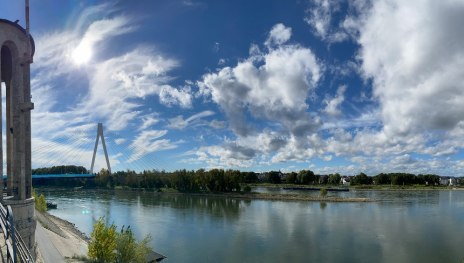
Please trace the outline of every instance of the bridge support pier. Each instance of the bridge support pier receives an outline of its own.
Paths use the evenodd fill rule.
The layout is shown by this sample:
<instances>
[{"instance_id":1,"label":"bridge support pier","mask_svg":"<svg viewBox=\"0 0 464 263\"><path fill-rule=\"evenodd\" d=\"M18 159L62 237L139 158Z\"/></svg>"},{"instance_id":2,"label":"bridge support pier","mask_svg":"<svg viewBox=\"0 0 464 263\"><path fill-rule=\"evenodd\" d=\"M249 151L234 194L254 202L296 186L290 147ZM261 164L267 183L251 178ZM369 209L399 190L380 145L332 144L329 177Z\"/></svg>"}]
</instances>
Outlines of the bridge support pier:
<instances>
[{"instance_id":1,"label":"bridge support pier","mask_svg":"<svg viewBox=\"0 0 464 263\"><path fill-rule=\"evenodd\" d=\"M0 125L0 175L3 175L4 168L2 163L4 146L6 147L7 175L7 186L6 190L7 196L2 200L3 204L11 206L13 212L14 224L27 246L32 250L35 244L35 231L36 223L34 217L34 199L32 195L31 150L31 110L35 107L31 100L30 67L34 50L34 42L26 30L16 23L0 18L0 82L4 83L6 98L6 108L5 113L0 112L0 124L5 116L5 130ZM4 142L2 132L6 133L6 142ZM4 183L2 178L0 186L3 190Z\"/></svg>"},{"instance_id":2,"label":"bridge support pier","mask_svg":"<svg viewBox=\"0 0 464 263\"><path fill-rule=\"evenodd\" d=\"M35 207L34 198L29 198L24 200L4 199L3 202L5 206L10 205L13 211L15 228L19 233L25 244L29 247L30 251L34 248L35 242L35 237L36 221L34 217Z\"/></svg>"}]
</instances>

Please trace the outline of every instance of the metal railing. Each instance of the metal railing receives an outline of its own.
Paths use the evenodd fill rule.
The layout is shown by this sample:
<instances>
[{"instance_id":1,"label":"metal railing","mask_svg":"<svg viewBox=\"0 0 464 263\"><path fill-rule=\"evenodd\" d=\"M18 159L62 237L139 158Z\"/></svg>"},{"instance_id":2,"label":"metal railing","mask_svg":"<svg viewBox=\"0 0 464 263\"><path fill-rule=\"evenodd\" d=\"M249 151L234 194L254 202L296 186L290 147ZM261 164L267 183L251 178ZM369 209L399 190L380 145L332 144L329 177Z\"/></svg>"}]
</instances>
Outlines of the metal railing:
<instances>
[{"instance_id":1,"label":"metal railing","mask_svg":"<svg viewBox=\"0 0 464 263\"><path fill-rule=\"evenodd\" d=\"M6 262L16 263L19 262L28 262L33 263L34 259L27 246L16 229L14 225L13 215L11 207L9 205L5 208L0 202L0 225L4 236L6 247Z\"/></svg>"}]
</instances>

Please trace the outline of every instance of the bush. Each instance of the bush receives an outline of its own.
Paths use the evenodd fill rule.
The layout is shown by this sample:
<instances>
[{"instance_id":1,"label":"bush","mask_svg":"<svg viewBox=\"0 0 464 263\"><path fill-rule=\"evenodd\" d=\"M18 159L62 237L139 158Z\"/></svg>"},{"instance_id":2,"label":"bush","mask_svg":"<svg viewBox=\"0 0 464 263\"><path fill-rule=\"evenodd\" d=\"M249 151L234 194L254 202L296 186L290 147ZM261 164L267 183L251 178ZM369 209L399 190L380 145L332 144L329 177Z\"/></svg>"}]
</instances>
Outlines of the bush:
<instances>
[{"instance_id":1,"label":"bush","mask_svg":"<svg viewBox=\"0 0 464 263\"><path fill-rule=\"evenodd\" d=\"M116 232L116 226L112 224L108 226L103 222L103 218L100 218L94 226L94 228L91 234L91 240L89 244L88 253L89 258L94 262L99 262L104 263L109 262L126 263L124 262L144 263L151 250L148 245L151 240L151 236L147 235L141 242L137 242L132 231L129 226L126 228L122 227L119 233Z\"/></svg>"},{"instance_id":2,"label":"bush","mask_svg":"<svg viewBox=\"0 0 464 263\"><path fill-rule=\"evenodd\" d=\"M136 242L134 235L129 226L124 230L124 225L120 232L117 236L116 241L116 262L121 263L129 262L140 263L145 263L148 255L150 251L148 244L152 238L148 235L139 243Z\"/></svg>"},{"instance_id":3,"label":"bush","mask_svg":"<svg viewBox=\"0 0 464 263\"><path fill-rule=\"evenodd\" d=\"M109 227L103 222L103 218L99 218L99 220L94 224L94 228L91 234L91 240L88 247L88 255L90 259L96 262L103 263L110 262L114 262L116 257L115 253L116 245L116 226L112 223Z\"/></svg>"},{"instance_id":4,"label":"bush","mask_svg":"<svg viewBox=\"0 0 464 263\"><path fill-rule=\"evenodd\" d=\"M47 210L47 206L45 196L42 194L41 193L38 197L37 194L34 192L36 191L33 191L33 195L35 200L35 208L40 212L46 212Z\"/></svg>"},{"instance_id":5,"label":"bush","mask_svg":"<svg viewBox=\"0 0 464 263\"><path fill-rule=\"evenodd\" d=\"M322 197L326 197L327 195L327 189L325 188L321 188L320 191L320 196Z\"/></svg>"},{"instance_id":6,"label":"bush","mask_svg":"<svg viewBox=\"0 0 464 263\"><path fill-rule=\"evenodd\" d=\"M246 185L243 190L245 194L246 193L250 193L251 191L251 187L248 185Z\"/></svg>"}]
</instances>

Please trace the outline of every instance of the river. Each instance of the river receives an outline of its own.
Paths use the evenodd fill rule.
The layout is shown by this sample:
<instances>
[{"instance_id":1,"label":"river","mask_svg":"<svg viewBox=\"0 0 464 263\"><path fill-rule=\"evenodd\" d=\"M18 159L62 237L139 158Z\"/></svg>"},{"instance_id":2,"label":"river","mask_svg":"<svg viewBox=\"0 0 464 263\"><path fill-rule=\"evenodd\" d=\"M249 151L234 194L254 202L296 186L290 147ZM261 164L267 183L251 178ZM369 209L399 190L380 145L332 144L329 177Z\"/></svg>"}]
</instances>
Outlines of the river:
<instances>
[{"instance_id":1,"label":"river","mask_svg":"<svg viewBox=\"0 0 464 263\"><path fill-rule=\"evenodd\" d=\"M461 262L464 258L464 191L379 191L359 190L346 193L328 193L334 195L354 197L368 197L378 201L370 203L332 203L254 200L250 201L216 197L177 195L159 195L147 192L53 189L41 188L37 192L43 192L48 199L58 204L58 209L49 211L54 215L74 223L80 230L89 235L96 220L102 216L119 227L130 225L139 239L148 234L153 238L151 244L156 251L168 257L167 262L442 262ZM277 189L260 189L258 191L284 191Z\"/></svg>"}]
</instances>

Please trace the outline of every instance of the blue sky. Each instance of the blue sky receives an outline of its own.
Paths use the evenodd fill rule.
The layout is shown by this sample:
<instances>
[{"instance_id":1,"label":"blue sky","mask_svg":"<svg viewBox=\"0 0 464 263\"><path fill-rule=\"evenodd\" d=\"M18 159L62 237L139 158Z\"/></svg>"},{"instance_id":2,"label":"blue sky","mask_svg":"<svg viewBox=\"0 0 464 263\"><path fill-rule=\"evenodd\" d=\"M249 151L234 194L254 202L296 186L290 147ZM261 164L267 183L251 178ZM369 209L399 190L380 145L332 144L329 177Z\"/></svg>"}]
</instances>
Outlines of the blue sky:
<instances>
[{"instance_id":1,"label":"blue sky","mask_svg":"<svg viewBox=\"0 0 464 263\"><path fill-rule=\"evenodd\" d=\"M463 147L464 143L464 47L464 5L462 1L402 0L310 1L171 1L31 1L31 28L37 47L32 67L33 121L33 167L78 163L89 169L98 121L103 123L113 170L228 168L259 171L311 169L318 173L338 172L344 174L391 172L431 173L456 176L464 175ZM1 0L0 17L24 23L23 2ZM97 170L105 165L100 143L96 166Z\"/></svg>"}]
</instances>

